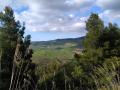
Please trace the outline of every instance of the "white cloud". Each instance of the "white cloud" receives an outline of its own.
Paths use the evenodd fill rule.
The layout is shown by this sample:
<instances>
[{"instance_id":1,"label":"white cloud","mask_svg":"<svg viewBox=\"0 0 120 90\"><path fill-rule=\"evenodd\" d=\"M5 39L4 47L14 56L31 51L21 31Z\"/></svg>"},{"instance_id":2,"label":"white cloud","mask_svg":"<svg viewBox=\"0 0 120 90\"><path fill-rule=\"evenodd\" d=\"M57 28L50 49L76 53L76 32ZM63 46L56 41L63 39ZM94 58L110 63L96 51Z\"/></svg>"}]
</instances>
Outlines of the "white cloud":
<instances>
[{"instance_id":1,"label":"white cloud","mask_svg":"<svg viewBox=\"0 0 120 90\"><path fill-rule=\"evenodd\" d=\"M71 18L72 18L76 17L72 14L69 14L70 19Z\"/></svg>"},{"instance_id":2,"label":"white cloud","mask_svg":"<svg viewBox=\"0 0 120 90\"><path fill-rule=\"evenodd\" d=\"M103 8L104 9L109 9L114 11L115 9L115 11L118 10L119 10L120 6L120 0L97 0L96 4Z\"/></svg>"},{"instance_id":3,"label":"white cloud","mask_svg":"<svg viewBox=\"0 0 120 90\"><path fill-rule=\"evenodd\" d=\"M79 2L80 6L81 7L76 7L75 3L74 5L73 3L70 7L67 2L67 4L66 5L66 0L51 0L51 2L48 1L50 0L33 0L30 2L29 0L23 1L20 3L25 5L30 8L26 11L22 12L18 14L19 13L15 13L18 20L20 19L21 21L25 21L26 23L27 30L33 31L44 32L48 31L57 32L76 32L80 31L85 32L85 20L82 20L86 18L84 17L78 17L80 16L76 17L74 14L74 12L77 11L82 10L91 6L92 5L92 1L91 3L86 0L82 0L82 2ZM85 6L83 6L82 7L83 2ZM86 4L86 6L85 3L89 3L91 4ZM79 0L77 1L75 0L75 2L78 2Z\"/></svg>"},{"instance_id":4,"label":"white cloud","mask_svg":"<svg viewBox=\"0 0 120 90\"><path fill-rule=\"evenodd\" d=\"M84 28L85 27L85 23L81 22L77 22L72 25L75 27L83 27Z\"/></svg>"},{"instance_id":5,"label":"white cloud","mask_svg":"<svg viewBox=\"0 0 120 90\"><path fill-rule=\"evenodd\" d=\"M87 20L88 16L83 16L75 15L76 12L80 12L82 13L87 11L85 10L87 10L94 5L96 5L102 8L103 10L103 12L99 14L102 19L103 17L104 21L106 18L110 21L113 19L120 19L120 9L119 11L120 5L120 0L0 0L1 4L0 2L0 10L1 10L7 5L11 6L16 12L15 11L15 13L16 19L22 21L22 22L24 21L26 22L26 26L27 30L38 32L50 31L55 32L61 31L64 32L76 32L81 31L85 32L85 21ZM22 7L27 7L27 10L23 10L25 9ZM21 12L18 12L16 11L20 11Z\"/></svg>"},{"instance_id":6,"label":"white cloud","mask_svg":"<svg viewBox=\"0 0 120 90\"><path fill-rule=\"evenodd\" d=\"M73 4L74 7L85 8L90 6L93 5L94 1L95 0L67 0L64 2L70 6L72 6Z\"/></svg>"},{"instance_id":7,"label":"white cloud","mask_svg":"<svg viewBox=\"0 0 120 90\"><path fill-rule=\"evenodd\" d=\"M107 17L111 20L116 19L120 19L120 0L97 0L96 3L96 5L100 6L104 11L100 14L102 17Z\"/></svg>"},{"instance_id":8,"label":"white cloud","mask_svg":"<svg viewBox=\"0 0 120 90\"><path fill-rule=\"evenodd\" d=\"M50 31L55 32L82 32L80 31L85 32L85 22L87 19L87 17L85 17L75 16L75 13L73 12L77 12L84 11L90 7L94 4L94 0L91 1L91 0L0 0L2 2L4 1L4 4L0 4L0 8L1 6L3 7L7 5L11 6L16 12L15 13L16 19L19 20L23 22L24 20L26 23L26 29L31 31L38 32ZM17 11L20 9L24 8L22 7L28 7L28 9L26 10L24 10L18 13ZM2 9L1 7L0 9Z\"/></svg>"},{"instance_id":9,"label":"white cloud","mask_svg":"<svg viewBox=\"0 0 120 90\"><path fill-rule=\"evenodd\" d=\"M106 18L108 22L110 22L117 19L120 19L120 14L118 12L114 12L110 10L105 10L105 11L99 14L99 15L104 21Z\"/></svg>"}]
</instances>

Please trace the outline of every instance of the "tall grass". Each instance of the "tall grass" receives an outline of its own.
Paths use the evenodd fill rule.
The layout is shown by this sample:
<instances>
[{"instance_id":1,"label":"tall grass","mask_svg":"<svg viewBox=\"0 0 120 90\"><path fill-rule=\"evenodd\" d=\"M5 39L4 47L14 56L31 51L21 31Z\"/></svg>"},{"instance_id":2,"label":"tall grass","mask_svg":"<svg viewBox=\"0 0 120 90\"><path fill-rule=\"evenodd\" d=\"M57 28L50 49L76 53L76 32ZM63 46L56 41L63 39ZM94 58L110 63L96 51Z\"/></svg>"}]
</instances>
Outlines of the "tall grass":
<instances>
[{"instance_id":1,"label":"tall grass","mask_svg":"<svg viewBox=\"0 0 120 90\"><path fill-rule=\"evenodd\" d=\"M96 68L94 74L95 75L92 75L94 81L97 88L97 90L120 90L120 78L119 74L120 74L119 72L120 68L119 70L120 66L119 68L120 64L120 61L115 61L117 62L111 62L108 64L103 64L103 65Z\"/></svg>"}]
</instances>

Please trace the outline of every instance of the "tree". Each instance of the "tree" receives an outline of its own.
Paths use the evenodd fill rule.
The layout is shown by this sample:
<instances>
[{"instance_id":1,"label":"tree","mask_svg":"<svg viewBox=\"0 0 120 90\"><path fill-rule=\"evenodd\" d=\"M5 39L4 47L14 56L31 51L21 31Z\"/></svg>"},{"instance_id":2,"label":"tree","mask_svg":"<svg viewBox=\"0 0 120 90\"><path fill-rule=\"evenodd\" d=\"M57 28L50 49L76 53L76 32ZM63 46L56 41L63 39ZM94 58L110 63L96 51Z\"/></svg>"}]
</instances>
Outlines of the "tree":
<instances>
[{"instance_id":1,"label":"tree","mask_svg":"<svg viewBox=\"0 0 120 90\"><path fill-rule=\"evenodd\" d=\"M98 40L99 44L99 47L103 48L103 54L104 56L102 57L107 58L109 58L115 56L120 57L120 52L119 54L120 50L120 28L115 24L109 23L108 27L104 28L103 32L100 36Z\"/></svg>"},{"instance_id":2,"label":"tree","mask_svg":"<svg viewBox=\"0 0 120 90\"><path fill-rule=\"evenodd\" d=\"M4 12L0 12L0 62L1 66L0 71L0 81L2 85L0 85L0 89L3 90L8 90L10 83L11 76L13 63L14 55L17 43L18 38L20 38L22 40L24 36L25 25L24 22L22 26L20 23L20 22L15 20L14 13L12 9L13 8L7 7L5 7ZM26 42L27 47L30 43L30 39L25 41L29 42L28 45Z\"/></svg>"},{"instance_id":3,"label":"tree","mask_svg":"<svg viewBox=\"0 0 120 90\"><path fill-rule=\"evenodd\" d=\"M88 20L86 22L86 30L88 31L86 37L86 38L84 42L85 49L86 47L87 49L90 48L96 48L98 44L97 45L97 40L104 28L104 25L102 20L101 20L97 14L92 13Z\"/></svg>"},{"instance_id":4,"label":"tree","mask_svg":"<svg viewBox=\"0 0 120 90\"><path fill-rule=\"evenodd\" d=\"M26 90L26 87L29 90L36 90L36 83L37 79L35 73L35 65L36 64L32 63L31 57L32 58L33 51L32 48L31 50L29 46L31 42L30 38L32 37L30 35L26 36L23 40L21 36L20 35L17 41L17 44L14 57L13 64L12 73L10 86L9 90Z\"/></svg>"},{"instance_id":5,"label":"tree","mask_svg":"<svg viewBox=\"0 0 120 90\"><path fill-rule=\"evenodd\" d=\"M104 25L102 21L97 14L92 14L88 20L86 22L86 28L88 32L85 39L84 43L85 51L80 59L80 62L83 69L86 74L87 78L85 79L88 80L89 78L91 73L94 73L93 69L94 70L95 68L99 68L99 66L103 66L104 64L108 64L107 60L111 60L111 62L113 62L119 59L115 59L111 57L114 57L119 58L120 56L120 29L116 24L108 23L110 24L106 27L104 27ZM106 83L104 80L102 83ZM109 78L113 79L112 77ZM120 69L118 68L117 68L118 70ZM101 72L97 73L100 74L100 73ZM105 74L104 71L103 74ZM100 80L102 80L101 77ZM93 81L92 78L91 80Z\"/></svg>"}]
</instances>

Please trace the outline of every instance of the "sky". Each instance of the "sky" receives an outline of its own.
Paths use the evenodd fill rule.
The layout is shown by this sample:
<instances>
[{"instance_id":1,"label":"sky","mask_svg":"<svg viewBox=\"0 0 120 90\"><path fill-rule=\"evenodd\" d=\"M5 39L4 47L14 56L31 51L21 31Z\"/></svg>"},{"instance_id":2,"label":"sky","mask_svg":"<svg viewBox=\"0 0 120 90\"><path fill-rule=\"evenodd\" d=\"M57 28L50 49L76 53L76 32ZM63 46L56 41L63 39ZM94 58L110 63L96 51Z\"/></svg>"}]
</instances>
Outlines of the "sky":
<instances>
[{"instance_id":1,"label":"sky","mask_svg":"<svg viewBox=\"0 0 120 90\"><path fill-rule=\"evenodd\" d=\"M25 22L26 28L25 35L30 34L32 37L32 41L44 41L57 39L66 38L74 38L84 36L86 35L85 24L85 23L91 14L92 13L97 13L104 22L106 26L109 22L117 23L120 27L120 0L0 0L0 11L3 11L5 6L9 6L13 8L16 20L17 21L18 19L21 23Z\"/></svg>"}]
</instances>

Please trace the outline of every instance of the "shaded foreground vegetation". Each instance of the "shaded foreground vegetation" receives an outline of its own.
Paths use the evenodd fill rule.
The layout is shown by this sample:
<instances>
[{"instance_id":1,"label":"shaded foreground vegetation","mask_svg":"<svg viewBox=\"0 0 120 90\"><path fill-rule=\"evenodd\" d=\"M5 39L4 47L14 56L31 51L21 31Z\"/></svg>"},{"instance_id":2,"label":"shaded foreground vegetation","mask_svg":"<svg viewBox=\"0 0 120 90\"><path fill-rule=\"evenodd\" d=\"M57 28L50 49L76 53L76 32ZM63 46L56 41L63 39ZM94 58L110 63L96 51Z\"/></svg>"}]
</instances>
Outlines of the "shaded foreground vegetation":
<instances>
[{"instance_id":1,"label":"shaded foreground vegetation","mask_svg":"<svg viewBox=\"0 0 120 90\"><path fill-rule=\"evenodd\" d=\"M5 13L1 12L0 15L0 62L1 66L0 71L0 89L3 90L58 90L119 90L120 88L120 33L120 28L115 24L109 23L108 26L104 26L104 22L101 20L97 14L92 13L88 20L86 22L86 26L87 34L84 40L82 41L83 45L82 49L79 53L78 51L72 52L76 49L75 48L80 48L79 44L75 47L74 47L74 43L70 43L66 45L61 45L60 42L58 44L47 47L43 46L39 48L38 46L33 48L36 50L33 56L32 60L33 58L34 64L31 59L32 55L32 53L27 54L27 57L25 56L27 51L31 50L30 48L29 50L30 40L30 36L28 36L24 38L24 32L25 28L24 23L21 27L20 23L15 21L13 12L11 8L10 7L6 7L5 9ZM12 83L9 81L13 79L11 78L12 72L12 68L16 59L14 53L20 52L21 50L21 49L20 49L16 51L17 47L18 49L18 43L22 49L21 54L16 58L20 57L20 59L15 63L17 71L21 72L23 73L18 74L20 77L17 76L15 83L16 89L9 89L10 84ZM19 78L23 77L22 82ZM23 66L21 71L21 68L22 64ZM28 79L28 76L32 78ZM30 66L26 66L28 65L28 62ZM33 83L34 80L34 85ZM30 86L35 86L33 87ZM79 43L79 39L78 42Z\"/></svg>"},{"instance_id":2,"label":"shaded foreground vegetation","mask_svg":"<svg viewBox=\"0 0 120 90\"><path fill-rule=\"evenodd\" d=\"M37 76L36 78L35 71L35 65L32 61L31 57L33 52L31 48L30 50L29 44L30 46L30 41L31 37L32 36L28 35L24 37L24 33L25 27L24 22L22 26L19 21L15 21L14 13L12 9L10 7L6 7L4 10L4 12L0 12L0 90L35 90L36 88Z\"/></svg>"}]
</instances>

